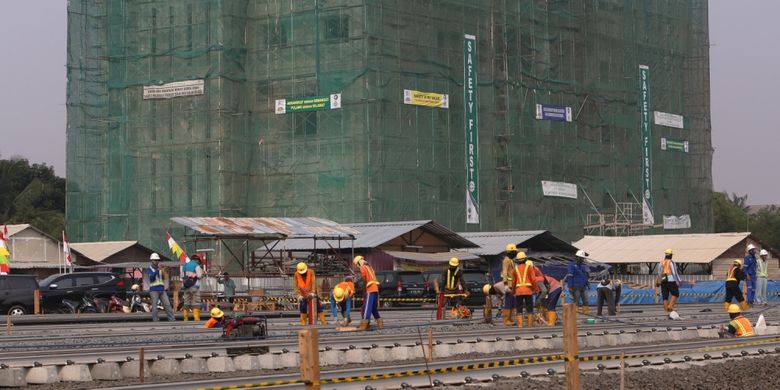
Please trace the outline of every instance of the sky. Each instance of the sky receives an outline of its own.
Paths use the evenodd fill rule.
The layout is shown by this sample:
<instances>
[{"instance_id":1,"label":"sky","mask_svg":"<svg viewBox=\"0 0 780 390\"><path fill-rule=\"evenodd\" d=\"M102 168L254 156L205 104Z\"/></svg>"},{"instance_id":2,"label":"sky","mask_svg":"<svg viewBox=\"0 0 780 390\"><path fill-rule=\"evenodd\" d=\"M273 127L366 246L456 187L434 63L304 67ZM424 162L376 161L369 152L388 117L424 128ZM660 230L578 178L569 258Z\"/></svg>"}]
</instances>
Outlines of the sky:
<instances>
[{"instance_id":1,"label":"sky","mask_svg":"<svg viewBox=\"0 0 780 390\"><path fill-rule=\"evenodd\" d=\"M774 118L773 112L780 109L780 24L776 21L780 12L780 0L710 0L709 5L710 31L710 67L714 190L748 196L748 204L780 204L780 120ZM65 140L66 112L65 108L67 27L66 0L27 0L23 1L0 1L0 46L5 54L0 61L0 75L5 76L0 93L0 158L23 157L38 163L44 162L53 166L58 175L65 176Z\"/></svg>"}]
</instances>

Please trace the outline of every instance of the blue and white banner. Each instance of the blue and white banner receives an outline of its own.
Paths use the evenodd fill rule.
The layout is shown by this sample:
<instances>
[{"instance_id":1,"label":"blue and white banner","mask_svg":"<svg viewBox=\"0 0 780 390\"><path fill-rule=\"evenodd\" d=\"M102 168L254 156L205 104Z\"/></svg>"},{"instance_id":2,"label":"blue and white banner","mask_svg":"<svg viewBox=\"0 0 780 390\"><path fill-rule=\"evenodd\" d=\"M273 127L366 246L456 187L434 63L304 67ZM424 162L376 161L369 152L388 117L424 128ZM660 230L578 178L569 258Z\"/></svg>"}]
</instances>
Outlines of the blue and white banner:
<instances>
[{"instance_id":1,"label":"blue and white banner","mask_svg":"<svg viewBox=\"0 0 780 390\"><path fill-rule=\"evenodd\" d=\"M572 122L572 111L571 107L558 106L552 105L536 104L536 120L546 120L559 121Z\"/></svg>"}]
</instances>

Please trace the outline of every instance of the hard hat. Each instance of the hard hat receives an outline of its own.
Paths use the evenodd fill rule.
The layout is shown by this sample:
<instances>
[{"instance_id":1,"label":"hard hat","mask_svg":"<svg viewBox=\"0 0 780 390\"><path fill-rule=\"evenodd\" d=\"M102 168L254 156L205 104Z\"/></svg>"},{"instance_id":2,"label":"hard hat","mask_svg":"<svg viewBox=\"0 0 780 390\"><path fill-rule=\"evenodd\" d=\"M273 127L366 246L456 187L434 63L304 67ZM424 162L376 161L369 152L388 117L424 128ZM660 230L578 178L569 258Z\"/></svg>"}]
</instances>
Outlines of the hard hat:
<instances>
[{"instance_id":1,"label":"hard hat","mask_svg":"<svg viewBox=\"0 0 780 390\"><path fill-rule=\"evenodd\" d=\"M728 306L728 310L727 310L729 314L741 313L741 309L740 309L739 305L735 304L731 304Z\"/></svg>"},{"instance_id":2,"label":"hard hat","mask_svg":"<svg viewBox=\"0 0 780 390\"><path fill-rule=\"evenodd\" d=\"M150 256L150 260L160 260L160 258L159 254L155 253L152 253Z\"/></svg>"},{"instance_id":3,"label":"hard hat","mask_svg":"<svg viewBox=\"0 0 780 390\"><path fill-rule=\"evenodd\" d=\"M140 289L140 288L139 284L134 284L131 286L131 290L135 291Z\"/></svg>"},{"instance_id":4,"label":"hard hat","mask_svg":"<svg viewBox=\"0 0 780 390\"><path fill-rule=\"evenodd\" d=\"M666 255L671 255L673 254L673 250L671 249L666 249L665 252Z\"/></svg>"},{"instance_id":5,"label":"hard hat","mask_svg":"<svg viewBox=\"0 0 780 390\"><path fill-rule=\"evenodd\" d=\"M482 290L485 295L489 295L490 293L491 285L489 284L485 284L482 289Z\"/></svg>"},{"instance_id":6,"label":"hard hat","mask_svg":"<svg viewBox=\"0 0 780 390\"><path fill-rule=\"evenodd\" d=\"M515 244L510 244L512 243L508 244L507 244L505 249L507 253L508 252L513 252L517 251L517 248Z\"/></svg>"},{"instance_id":7,"label":"hard hat","mask_svg":"<svg viewBox=\"0 0 780 390\"><path fill-rule=\"evenodd\" d=\"M297 272L301 274L303 274L307 272L308 268L308 266L303 262L299 262L296 267Z\"/></svg>"},{"instance_id":8,"label":"hard hat","mask_svg":"<svg viewBox=\"0 0 780 390\"><path fill-rule=\"evenodd\" d=\"M526 257L526 253L524 252L518 252L515 258L515 259L519 260L527 258Z\"/></svg>"},{"instance_id":9,"label":"hard hat","mask_svg":"<svg viewBox=\"0 0 780 390\"><path fill-rule=\"evenodd\" d=\"M769 255L768 251L767 251L764 249L763 248L760 252L760 256L767 256Z\"/></svg>"},{"instance_id":10,"label":"hard hat","mask_svg":"<svg viewBox=\"0 0 780 390\"><path fill-rule=\"evenodd\" d=\"M345 293L344 289L340 287L336 287L333 291L334 301L339 302L343 301L345 297Z\"/></svg>"},{"instance_id":11,"label":"hard hat","mask_svg":"<svg viewBox=\"0 0 780 390\"><path fill-rule=\"evenodd\" d=\"M211 317L216 318L222 318L224 314L218 307L214 307L211 311L210 313Z\"/></svg>"},{"instance_id":12,"label":"hard hat","mask_svg":"<svg viewBox=\"0 0 780 390\"><path fill-rule=\"evenodd\" d=\"M456 257L452 257L449 261L449 265L455 267L457 267L459 264L459 259Z\"/></svg>"},{"instance_id":13,"label":"hard hat","mask_svg":"<svg viewBox=\"0 0 780 390\"><path fill-rule=\"evenodd\" d=\"M357 255L359 256L354 257L353 262L354 265L361 265L361 261L362 262L365 260L363 256Z\"/></svg>"},{"instance_id":14,"label":"hard hat","mask_svg":"<svg viewBox=\"0 0 780 390\"><path fill-rule=\"evenodd\" d=\"M533 261L529 259L525 261L525 265L528 267L533 267L534 265Z\"/></svg>"},{"instance_id":15,"label":"hard hat","mask_svg":"<svg viewBox=\"0 0 780 390\"><path fill-rule=\"evenodd\" d=\"M743 261L740 259L735 259L734 262L734 264L736 264L740 266L740 268L743 264Z\"/></svg>"},{"instance_id":16,"label":"hard hat","mask_svg":"<svg viewBox=\"0 0 780 390\"><path fill-rule=\"evenodd\" d=\"M747 247L747 249L748 251L753 250L755 250L755 246L753 244L749 244Z\"/></svg>"},{"instance_id":17,"label":"hard hat","mask_svg":"<svg viewBox=\"0 0 780 390\"><path fill-rule=\"evenodd\" d=\"M582 257L584 258L588 256L589 256L589 254L583 250L579 250L576 252L576 256L578 257Z\"/></svg>"}]
</instances>

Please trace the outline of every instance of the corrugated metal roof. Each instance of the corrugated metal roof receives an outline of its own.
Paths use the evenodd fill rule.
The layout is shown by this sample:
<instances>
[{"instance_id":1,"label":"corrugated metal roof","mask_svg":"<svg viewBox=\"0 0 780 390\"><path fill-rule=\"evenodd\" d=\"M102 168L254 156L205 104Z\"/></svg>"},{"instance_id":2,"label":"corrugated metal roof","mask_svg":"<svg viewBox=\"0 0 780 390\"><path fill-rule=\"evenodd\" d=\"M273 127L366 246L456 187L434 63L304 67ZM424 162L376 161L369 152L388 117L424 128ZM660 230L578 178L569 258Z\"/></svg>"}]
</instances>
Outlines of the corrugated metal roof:
<instances>
[{"instance_id":1,"label":"corrugated metal roof","mask_svg":"<svg viewBox=\"0 0 780 390\"><path fill-rule=\"evenodd\" d=\"M397 251L382 251L395 258L409 260L423 262L427 262L444 263L448 262L450 258L455 257L462 261L479 260L482 258L466 252L450 252L428 253Z\"/></svg>"},{"instance_id":2,"label":"corrugated metal roof","mask_svg":"<svg viewBox=\"0 0 780 390\"><path fill-rule=\"evenodd\" d=\"M589 253L589 258L606 263L632 263L659 262L664 256L664 251L671 248L674 252L674 260L679 263L709 263L718 258L725 252L748 237L751 233L717 233L713 234L654 235L618 237L586 236L574 244Z\"/></svg>"},{"instance_id":3,"label":"corrugated metal roof","mask_svg":"<svg viewBox=\"0 0 780 390\"><path fill-rule=\"evenodd\" d=\"M418 221L405 221L344 224L358 232L355 236L354 248L374 248L413 230L420 228L444 240L450 247L467 248L477 247L474 243L464 238L457 233L432 220L420 220ZM275 248L290 250L315 250L315 243L311 240L294 240L288 239ZM326 248L330 245L335 248L351 248L353 244L349 241L344 241L340 243L336 240L329 240L325 242L316 242L316 248Z\"/></svg>"},{"instance_id":4,"label":"corrugated metal roof","mask_svg":"<svg viewBox=\"0 0 780 390\"><path fill-rule=\"evenodd\" d=\"M107 258L121 251L131 247L137 244L137 241L110 241L108 242L98 242L76 243L69 243L69 246L74 250L91 260L101 262Z\"/></svg>"},{"instance_id":5,"label":"corrugated metal roof","mask_svg":"<svg viewBox=\"0 0 780 390\"><path fill-rule=\"evenodd\" d=\"M330 220L318 218L238 218L216 217L173 217L172 221L204 235L227 237L250 237L258 239L308 238L318 237L329 238L350 238L359 232Z\"/></svg>"},{"instance_id":6,"label":"corrugated metal roof","mask_svg":"<svg viewBox=\"0 0 780 390\"><path fill-rule=\"evenodd\" d=\"M97 268L143 268L147 267L152 263L149 261L145 261L141 262L132 262L110 263L105 263L88 266L83 266L80 268L88 268L92 269ZM161 266L168 267L174 269L178 269L181 264L177 261L163 261L158 264Z\"/></svg>"},{"instance_id":7,"label":"corrugated metal roof","mask_svg":"<svg viewBox=\"0 0 780 390\"><path fill-rule=\"evenodd\" d=\"M61 264L42 262L10 262L9 268L12 269L58 269L64 266ZM84 267L78 265L74 265L73 268L79 269Z\"/></svg>"},{"instance_id":8,"label":"corrugated metal roof","mask_svg":"<svg viewBox=\"0 0 780 390\"><path fill-rule=\"evenodd\" d=\"M31 227L31 225L29 224L17 224L13 225L5 225L3 226L8 228L8 237L10 237L19 232ZM0 227L1 230L3 228L1 227Z\"/></svg>"},{"instance_id":9,"label":"corrugated metal roof","mask_svg":"<svg viewBox=\"0 0 780 390\"><path fill-rule=\"evenodd\" d=\"M511 231L489 232L463 232L459 234L477 244L480 248L468 249L468 252L481 256L493 256L504 252L507 244L513 243L519 247L523 247L525 242L538 237L541 241L541 247L533 249L548 251L577 251L576 247L556 237L549 232L544 230L536 230L532 231Z\"/></svg>"}]
</instances>

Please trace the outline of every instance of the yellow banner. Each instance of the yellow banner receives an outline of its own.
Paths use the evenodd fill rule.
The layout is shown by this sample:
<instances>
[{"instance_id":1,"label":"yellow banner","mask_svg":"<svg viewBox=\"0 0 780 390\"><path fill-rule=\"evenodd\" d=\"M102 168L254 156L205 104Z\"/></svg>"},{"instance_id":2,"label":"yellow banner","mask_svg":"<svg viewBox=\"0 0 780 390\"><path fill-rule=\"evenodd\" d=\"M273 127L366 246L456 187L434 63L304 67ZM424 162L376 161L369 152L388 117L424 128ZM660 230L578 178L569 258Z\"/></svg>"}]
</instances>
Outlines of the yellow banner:
<instances>
[{"instance_id":1,"label":"yellow banner","mask_svg":"<svg viewBox=\"0 0 780 390\"><path fill-rule=\"evenodd\" d=\"M427 92L404 89L404 104L423 106L431 107L448 108L449 106L449 95L431 92Z\"/></svg>"}]
</instances>

